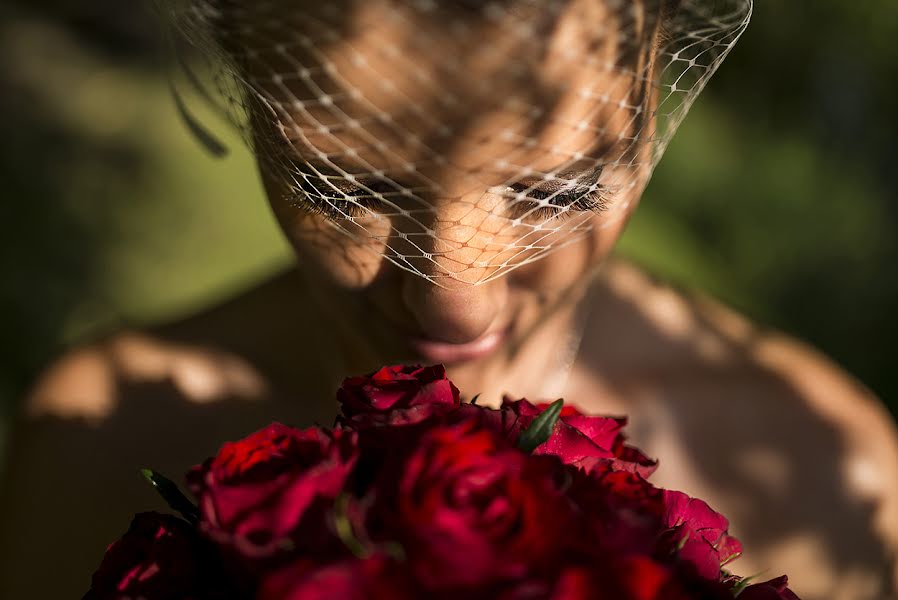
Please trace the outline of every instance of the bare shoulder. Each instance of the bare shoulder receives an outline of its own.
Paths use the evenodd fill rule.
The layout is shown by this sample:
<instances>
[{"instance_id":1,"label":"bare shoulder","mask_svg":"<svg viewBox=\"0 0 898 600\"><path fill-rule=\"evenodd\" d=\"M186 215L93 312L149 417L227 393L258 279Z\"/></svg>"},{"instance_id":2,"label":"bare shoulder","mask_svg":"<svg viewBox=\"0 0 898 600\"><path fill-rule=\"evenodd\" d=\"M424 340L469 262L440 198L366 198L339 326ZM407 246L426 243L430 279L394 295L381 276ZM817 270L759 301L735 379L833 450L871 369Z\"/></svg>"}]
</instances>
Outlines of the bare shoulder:
<instances>
[{"instance_id":1,"label":"bare shoulder","mask_svg":"<svg viewBox=\"0 0 898 600\"><path fill-rule=\"evenodd\" d=\"M170 397L189 403L205 404L222 399L249 399L267 396L269 389L273 354L296 339L297 331L304 331L302 323L286 323L283 314L304 314L296 306L296 299L305 297L304 283L294 270L289 270L262 281L243 292L185 318L148 329L121 331L90 343L71 349L56 360L38 377L26 401L26 414L30 417L80 418L95 422L108 418L118 409L122 388L156 385L160 392L166 388ZM280 370L281 365L275 365L274 371L295 370L294 364ZM274 310L284 305L292 310Z\"/></svg>"},{"instance_id":2,"label":"bare shoulder","mask_svg":"<svg viewBox=\"0 0 898 600\"><path fill-rule=\"evenodd\" d=\"M167 387L171 394L186 402L206 403L217 399L240 397L248 398L259 397L265 393L265 379L246 361L235 354L201 342L176 342L147 331L124 331L68 351L52 363L37 379L25 401L25 416L29 419L48 417L67 419L80 419L96 423L110 417L118 409L121 390L130 386L156 384Z\"/></svg>"},{"instance_id":3,"label":"bare shoulder","mask_svg":"<svg viewBox=\"0 0 898 600\"><path fill-rule=\"evenodd\" d=\"M71 350L51 363L37 378L25 401L25 414L27 418L51 415L63 418L83 418L89 420L96 420L105 417L113 410L115 391L115 376L113 363L104 344L96 343Z\"/></svg>"},{"instance_id":4,"label":"bare shoulder","mask_svg":"<svg viewBox=\"0 0 898 600\"><path fill-rule=\"evenodd\" d=\"M842 468L847 488L860 498L866 498L879 504L877 527L890 538L898 550L898 431L893 418L882 401L861 383L816 350L793 338L775 333L767 333L754 344L751 355L758 365L772 373L780 374L793 388L793 398L800 399L814 416L831 425L838 435L844 450Z\"/></svg>"},{"instance_id":5,"label":"bare shoulder","mask_svg":"<svg viewBox=\"0 0 898 600\"><path fill-rule=\"evenodd\" d=\"M45 564L57 565L52 579L43 582L46 597L79 597L86 589L107 544L124 532L133 513L161 508L159 500L137 473L148 466L177 479L193 464L214 453L223 441L238 438L276 419L303 424L313 420L291 395L276 391L262 349L272 348L279 324L259 319L271 296L263 287L189 318L151 330L120 332L69 350L50 364L37 378L26 396L20 421L15 428L0 498L0 555L9 558L0 562L0 598L28 597Z\"/></svg>"},{"instance_id":6,"label":"bare shoulder","mask_svg":"<svg viewBox=\"0 0 898 600\"><path fill-rule=\"evenodd\" d=\"M609 350L615 354L622 373L631 368L641 373L646 361L654 367L652 374L668 382L677 379L700 379L695 375L704 375L731 387L748 387L761 393L751 407L757 411L771 410L775 414L784 412L788 404L794 404L826 421L850 438L852 445L866 449L891 468L898 469L898 431L886 407L869 389L823 354L799 340L776 331L760 327L732 309L703 294L679 290L652 277L640 269L625 262L614 262L606 273L603 301L615 303L627 309L614 311L600 326L606 326L614 320L631 340L632 348L625 348L623 354L619 343ZM714 379L715 374L725 376L725 380ZM775 382L780 389L771 389Z\"/></svg>"},{"instance_id":7,"label":"bare shoulder","mask_svg":"<svg viewBox=\"0 0 898 600\"><path fill-rule=\"evenodd\" d=\"M885 598L894 595L898 546L898 433L888 409L866 387L815 349L786 335L760 327L711 298L678 290L624 262L609 265L598 291L591 335L584 349L604 379L604 387L624 398L632 418L634 439L662 459L661 484L681 488L708 499L732 519L735 530L750 549L742 566L750 571L771 568L795 574L802 598Z\"/></svg>"},{"instance_id":8,"label":"bare shoulder","mask_svg":"<svg viewBox=\"0 0 898 600\"><path fill-rule=\"evenodd\" d=\"M107 544L124 532L133 513L162 507L138 475L139 468L153 467L177 479L194 462L215 451L219 444L264 424L271 414L259 399L265 390L265 382L244 359L211 344L177 341L147 332L128 331L70 350L55 361L39 376L26 399L23 413L15 429L0 505L0 554L8 558L0 563L0 598L27 597L42 567L49 562L60 566L42 590L50 597L78 597L84 593Z\"/></svg>"}]
</instances>

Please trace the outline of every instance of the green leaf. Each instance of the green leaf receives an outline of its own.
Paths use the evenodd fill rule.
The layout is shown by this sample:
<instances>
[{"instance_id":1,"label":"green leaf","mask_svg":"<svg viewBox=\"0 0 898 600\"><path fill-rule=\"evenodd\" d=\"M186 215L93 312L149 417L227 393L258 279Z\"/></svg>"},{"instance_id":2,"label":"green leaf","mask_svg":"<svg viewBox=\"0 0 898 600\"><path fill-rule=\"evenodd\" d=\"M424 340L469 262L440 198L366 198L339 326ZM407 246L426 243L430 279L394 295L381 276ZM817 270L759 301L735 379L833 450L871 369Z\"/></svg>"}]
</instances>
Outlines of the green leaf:
<instances>
[{"instance_id":1,"label":"green leaf","mask_svg":"<svg viewBox=\"0 0 898 600\"><path fill-rule=\"evenodd\" d=\"M175 483L157 472L147 468L141 469L141 473L163 498L171 509L179 513L188 521L192 524L196 524L199 520L199 512L197 507L183 494Z\"/></svg>"},{"instance_id":2,"label":"green leaf","mask_svg":"<svg viewBox=\"0 0 898 600\"><path fill-rule=\"evenodd\" d=\"M382 551L388 556L399 562L403 562L407 560L407 556L404 547L399 543L392 540L381 545Z\"/></svg>"},{"instance_id":3,"label":"green leaf","mask_svg":"<svg viewBox=\"0 0 898 600\"><path fill-rule=\"evenodd\" d=\"M766 570L759 573L742 578L737 582L734 585L731 589L733 593L734 597L738 597L744 590L756 580L761 579L767 571Z\"/></svg>"},{"instance_id":4,"label":"green leaf","mask_svg":"<svg viewBox=\"0 0 898 600\"><path fill-rule=\"evenodd\" d=\"M675 553L681 552L689 540L689 535L687 531L681 538L678 542L675 548ZM682 526L677 526L676 531L682 533Z\"/></svg>"},{"instance_id":5,"label":"green leaf","mask_svg":"<svg viewBox=\"0 0 898 600\"><path fill-rule=\"evenodd\" d=\"M338 537L352 554L358 558L362 559L367 558L370 554L356 536L349 518L348 511L350 498L345 493L336 498L333 511L334 526Z\"/></svg>"},{"instance_id":6,"label":"green leaf","mask_svg":"<svg viewBox=\"0 0 898 600\"><path fill-rule=\"evenodd\" d=\"M382 553L399 562L403 562L408 558L404 548L398 541L386 541L375 545L366 537L360 539L354 528L349 515L349 505L351 497L344 493L336 498L331 516L333 525L337 536L348 550L359 559L365 559L376 553Z\"/></svg>"},{"instance_id":7,"label":"green leaf","mask_svg":"<svg viewBox=\"0 0 898 600\"><path fill-rule=\"evenodd\" d=\"M754 577L747 577L740 580L733 586L731 590L734 596L734 597L738 597L748 586L750 584Z\"/></svg>"},{"instance_id":8,"label":"green leaf","mask_svg":"<svg viewBox=\"0 0 898 600\"><path fill-rule=\"evenodd\" d=\"M549 439L556 423L560 416L563 406L563 399L559 399L553 403L540 414L520 436L518 442L518 447L523 451L529 453L533 452L537 447Z\"/></svg>"},{"instance_id":9,"label":"green leaf","mask_svg":"<svg viewBox=\"0 0 898 600\"><path fill-rule=\"evenodd\" d=\"M481 394L478 393L471 399L470 404L475 405L477 405L478 400Z\"/></svg>"}]
</instances>

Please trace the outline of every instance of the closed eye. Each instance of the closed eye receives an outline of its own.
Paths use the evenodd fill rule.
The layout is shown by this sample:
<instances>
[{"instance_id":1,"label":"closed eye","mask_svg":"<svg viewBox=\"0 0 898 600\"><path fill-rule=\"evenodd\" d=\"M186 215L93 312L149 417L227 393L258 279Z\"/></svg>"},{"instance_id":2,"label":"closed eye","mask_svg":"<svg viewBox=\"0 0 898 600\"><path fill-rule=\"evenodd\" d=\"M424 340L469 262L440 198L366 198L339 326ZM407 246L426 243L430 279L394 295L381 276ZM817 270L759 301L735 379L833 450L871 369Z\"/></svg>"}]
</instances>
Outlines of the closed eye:
<instances>
[{"instance_id":1,"label":"closed eye","mask_svg":"<svg viewBox=\"0 0 898 600\"><path fill-rule=\"evenodd\" d=\"M384 182L360 182L360 186L340 179L306 176L299 179L294 201L304 208L334 220L359 218L370 216L385 208L384 198L395 197L398 193L394 187ZM508 210L510 218L524 220L528 222L544 222L551 219L571 217L579 213L601 213L608 210L610 195L607 189L597 184L552 190L529 186L523 182L507 187L506 195L509 199Z\"/></svg>"},{"instance_id":2,"label":"closed eye","mask_svg":"<svg viewBox=\"0 0 898 600\"><path fill-rule=\"evenodd\" d=\"M356 218L372 215L380 205L380 200L362 187L350 186L327 179L311 176L303 176L295 179L291 198L292 202L302 208L335 220Z\"/></svg>"},{"instance_id":3,"label":"closed eye","mask_svg":"<svg viewBox=\"0 0 898 600\"><path fill-rule=\"evenodd\" d=\"M506 188L506 195L509 199L509 213L512 218L535 222L541 222L551 219L569 217L586 212L600 213L608 210L610 201L610 193L607 188L596 183L588 185L569 185L565 187L553 186L543 186L519 182Z\"/></svg>"},{"instance_id":4,"label":"closed eye","mask_svg":"<svg viewBox=\"0 0 898 600\"><path fill-rule=\"evenodd\" d=\"M332 174L324 168L317 168L311 173L298 168L293 177L292 201L300 207L334 220L368 217L374 216L407 192L397 184L390 181L360 178L349 180L346 175Z\"/></svg>"}]
</instances>

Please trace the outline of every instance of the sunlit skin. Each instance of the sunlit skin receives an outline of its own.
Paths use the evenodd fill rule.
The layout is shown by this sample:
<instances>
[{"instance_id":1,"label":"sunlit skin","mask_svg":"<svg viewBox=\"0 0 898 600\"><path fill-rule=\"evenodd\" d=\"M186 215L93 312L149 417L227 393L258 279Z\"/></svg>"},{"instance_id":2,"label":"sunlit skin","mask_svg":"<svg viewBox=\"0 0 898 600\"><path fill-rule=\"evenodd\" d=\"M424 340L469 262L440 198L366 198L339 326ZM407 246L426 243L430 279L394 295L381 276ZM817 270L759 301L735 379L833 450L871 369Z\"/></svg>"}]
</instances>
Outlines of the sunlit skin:
<instances>
[{"instance_id":1,"label":"sunlit skin","mask_svg":"<svg viewBox=\"0 0 898 600\"><path fill-rule=\"evenodd\" d=\"M596 269L614 246L649 174L650 148L646 138L651 96L632 76L650 66L661 21L637 5L618 10L593 1L569 3L562 13L535 9L528 22L541 39L509 35L510 22L521 21L514 12L493 20L453 10L425 16L392 3L365 3L342 25L340 43L313 43L313 51L278 59L263 51L244 60L243 68L279 118L260 110L253 118L261 171L274 212L296 250L315 294L357 351L366 347L365 366L389 360L421 359L448 363L459 383L496 400L510 382L536 396L555 395L569 365L556 357L567 354L579 305ZM413 219L397 215L394 207L379 207L351 220L308 210L327 201L296 197L289 171L308 160L363 178L375 171L408 188L423 189L413 198L395 201L412 211L423 201L430 205ZM539 217L543 230L535 233L514 224L514 207L497 191L510 184L540 185L544 173L594 170L602 163L601 183L610 188L603 214L574 210L556 219ZM328 38L327 10L310 9L296 30L264 29L227 36L229 46L283 48L300 35L316 41ZM291 62L309 65L332 65L340 80L322 68L307 78L270 80ZM388 263L386 245L403 255L411 267L435 278L431 281ZM521 241L537 240L553 251L531 264ZM620 51L633 38L646 40L639 52ZM472 359L461 356L474 345L490 351ZM349 118L365 124L363 129L345 126ZM433 235L410 237L424 225ZM592 56L592 67L575 57ZM471 39L492 42L471 47ZM611 99L597 101L598 89ZM444 54L459 57L445 65ZM639 106L639 113L620 106ZM453 65L463 59L464 71ZM328 102L318 100L326 90Z\"/></svg>"},{"instance_id":2,"label":"sunlit skin","mask_svg":"<svg viewBox=\"0 0 898 600\"><path fill-rule=\"evenodd\" d=\"M284 15L300 10L339 30L342 37L284 53L276 49L300 33L322 37L327 27L308 28L307 20L290 17L227 39L226 45L265 46L270 52L238 61L268 100L255 106L251 132L270 206L297 255L297 267L213 308L152 330L123 332L66 353L40 377L28 397L0 513L0 552L19 559L0 563L0 598L37 597L71 597L83 593L107 543L124 531L131 513L160 506L135 472L146 465L176 477L219 445L276 419L297 425L330 424L336 411L332 393L342 377L399 361L430 361L441 354L451 377L464 392L495 404L504 392L535 398L562 397L590 412L630 415L630 439L663 461L656 482L705 498L729 517L747 552L734 568L741 574L788 575L804 600L880 600L889 596L898 544L898 437L882 406L864 388L814 351L777 333L765 331L709 299L682 293L609 256L649 177L650 145L618 142L651 123L576 92L585 88L650 112L656 98L620 72L591 68L565 55L612 57L638 71L651 66L664 23L655 3L628 2L626 17L605 0L572 0L532 37L498 36L506 24L466 17L481 45L461 44L444 20L408 12L395 20L396 2L278 3ZM508 244L523 237L501 190L533 174L595 166L599 157L610 163L599 179L611 189L604 212L581 211L557 222L558 230L543 240L553 251L531 262ZM288 174L325 158L342 172L365 177L378 170L420 194L395 203L408 211L427 203L414 220L398 215L397 207L377 207L354 222L315 210L314 199L298 197ZM274 82L264 69L287 70L314 60L327 59L368 104L341 99L338 86L327 77ZM334 106L365 126L344 129L333 110L311 100L333 92ZM435 282L388 261L388 247L411 255L410 264ZM435 233L411 244L396 233L414 234L422 222ZM639 50L620 56L619 47L635 35ZM536 121L525 107L537 105L552 117ZM456 73L447 64L452 58L465 66ZM528 66L524 72L507 72L514 63ZM371 115L390 114L388 124Z\"/></svg>"}]
</instances>

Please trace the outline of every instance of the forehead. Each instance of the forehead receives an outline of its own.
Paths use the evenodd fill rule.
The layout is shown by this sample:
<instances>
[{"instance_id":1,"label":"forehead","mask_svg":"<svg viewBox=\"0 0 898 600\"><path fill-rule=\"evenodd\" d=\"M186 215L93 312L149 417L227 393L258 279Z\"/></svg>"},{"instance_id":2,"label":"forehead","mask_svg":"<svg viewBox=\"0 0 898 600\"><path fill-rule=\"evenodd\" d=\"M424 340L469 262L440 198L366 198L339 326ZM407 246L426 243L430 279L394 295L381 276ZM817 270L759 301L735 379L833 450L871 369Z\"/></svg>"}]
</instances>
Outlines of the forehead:
<instances>
[{"instance_id":1,"label":"forehead","mask_svg":"<svg viewBox=\"0 0 898 600\"><path fill-rule=\"evenodd\" d=\"M412 172L426 178L455 171L490 179L502 179L505 173L550 172L592 165L633 162L640 148L635 142L644 128L650 92L648 71L658 25L657 9L640 2L608 0L528 0L489 2L424 0L309 3L277 0L269 2L239 3L222 12L221 35L248 84L256 91L252 113L256 134L267 141L286 142L302 158L334 163L347 172Z\"/></svg>"}]
</instances>

